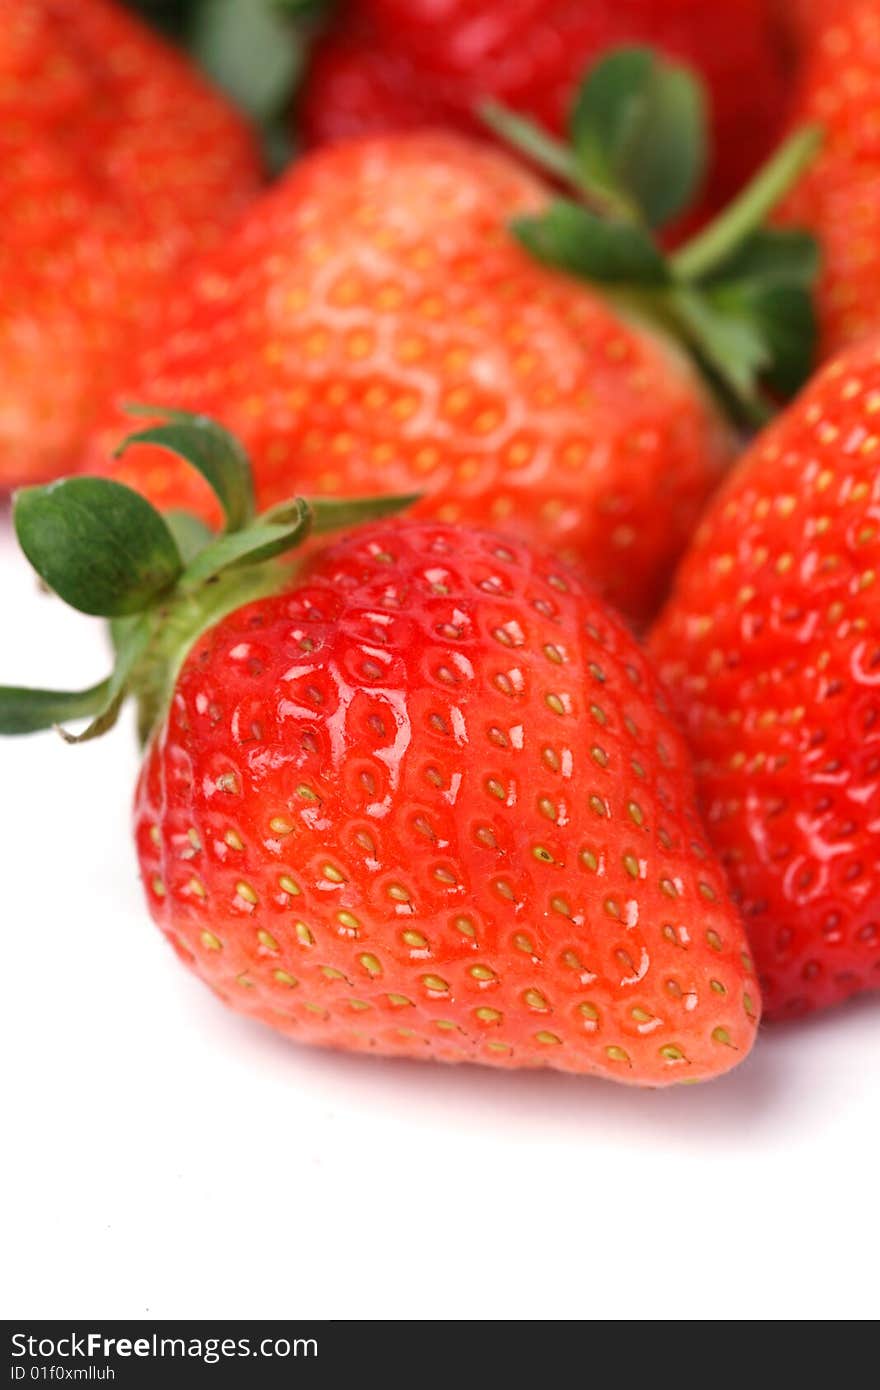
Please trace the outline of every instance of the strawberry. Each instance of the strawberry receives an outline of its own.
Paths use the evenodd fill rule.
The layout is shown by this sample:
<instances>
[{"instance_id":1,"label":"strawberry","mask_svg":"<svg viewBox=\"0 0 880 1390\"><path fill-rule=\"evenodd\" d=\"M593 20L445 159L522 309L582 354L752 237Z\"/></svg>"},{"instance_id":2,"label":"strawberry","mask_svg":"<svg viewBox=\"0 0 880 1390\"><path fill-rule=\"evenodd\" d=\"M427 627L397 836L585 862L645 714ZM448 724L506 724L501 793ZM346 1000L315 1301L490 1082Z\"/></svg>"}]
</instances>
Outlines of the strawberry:
<instances>
[{"instance_id":1,"label":"strawberry","mask_svg":"<svg viewBox=\"0 0 880 1390\"><path fill-rule=\"evenodd\" d=\"M449 0L348 0L315 49L299 103L298 120L307 140L313 144L354 136L440 124L471 134L478 128L476 105L489 95L556 132L562 130L581 72L605 50L624 43L650 43L670 56L688 62L704 78L710 95L714 160L707 207L719 206L744 182L771 147L786 111L786 75L782 46L769 0L723 0L710 6L702 0Z\"/></svg>"},{"instance_id":2,"label":"strawberry","mask_svg":"<svg viewBox=\"0 0 880 1390\"><path fill-rule=\"evenodd\" d=\"M594 133L597 106L615 116L589 196L609 217L563 198L548 203L547 189L508 157L486 146L438 132L343 144L302 161L245 217L236 233L167 302L163 319L132 364L115 402L91 438L83 466L100 471L127 426L121 405L128 399L168 399L219 418L244 439L255 463L259 500L269 506L297 487L318 495L422 490L421 517L504 526L583 562L605 593L637 620L649 615L703 503L732 454L733 438L686 356L669 336L670 322L749 400L752 365L767 363L756 318L742 296L751 272L738 262L726 307L716 289L718 250L731 251L724 226L665 261L643 222L675 214L697 170L700 142L688 123L698 101L679 70L660 70L638 49L610 60L586 86L577 132L585 144ZM186 468L163 455L137 449L114 473L164 508L194 509L211 518L209 494ZM624 127L640 155L626 167L642 171L631 187L613 166ZM758 352L741 362L742 335L754 318ZM798 276L802 258L795 246L779 273ZM809 345L809 324L791 337L796 354ZM737 318L734 339L722 324L729 305ZM658 128L676 153L662 162ZM519 124L515 136L534 145L537 135ZM760 212L777 175L761 184ZM585 181L590 171L586 153L578 166ZM667 97L673 108L667 124L661 118ZM626 291L624 311L611 297Z\"/></svg>"},{"instance_id":3,"label":"strawberry","mask_svg":"<svg viewBox=\"0 0 880 1390\"><path fill-rule=\"evenodd\" d=\"M150 432L153 442L180 450L217 489L231 524L225 535L182 557L160 516L138 494L106 479L81 478L20 494L15 511L19 538L42 578L81 608L114 616L119 665L109 685L76 695L0 690L0 729L19 733L70 715L92 715L91 735L111 723L128 686L139 694L148 743L135 803L135 835L150 910L181 958L229 1005L301 1041L374 1052L505 1066L550 1066L652 1086L716 1076L738 1062L752 1046L759 1004L741 926L718 867L704 847L685 748L666 711L657 678L624 627L565 565L521 541L434 521L375 522L313 556L293 582L271 557L295 544L308 526L364 514L349 504L292 502L249 524L240 448L214 425L176 415Z\"/></svg>"},{"instance_id":4,"label":"strawberry","mask_svg":"<svg viewBox=\"0 0 880 1390\"><path fill-rule=\"evenodd\" d=\"M170 272L191 254L209 249L258 188L259 170L254 143L237 114L208 87L184 59L127 12L105 0L0 0L0 487L70 469L98 403L127 352L133 330L145 320Z\"/></svg>"},{"instance_id":5,"label":"strawberry","mask_svg":"<svg viewBox=\"0 0 880 1390\"><path fill-rule=\"evenodd\" d=\"M819 27L825 23L834 9L851 4L853 0L775 0L775 9L776 21L784 40L795 55L795 65L803 49L803 45L815 35Z\"/></svg>"},{"instance_id":6,"label":"strawberry","mask_svg":"<svg viewBox=\"0 0 880 1390\"><path fill-rule=\"evenodd\" d=\"M743 910L763 984L768 1013L779 1018L835 1003L858 991L880 986L880 471L880 337L853 348L824 369L794 406L756 441L709 510L679 573L671 599L649 640L690 739L707 826Z\"/></svg>"},{"instance_id":7,"label":"strawberry","mask_svg":"<svg viewBox=\"0 0 880 1390\"><path fill-rule=\"evenodd\" d=\"M849 0L826 3L813 16L813 27L806 41L803 73L796 105L797 118L819 121L825 128L825 145L819 158L796 187L781 212L781 219L810 227L818 236L823 254L823 267L818 292L822 352L825 357L880 327L880 103L880 9L875 0Z\"/></svg>"}]
</instances>

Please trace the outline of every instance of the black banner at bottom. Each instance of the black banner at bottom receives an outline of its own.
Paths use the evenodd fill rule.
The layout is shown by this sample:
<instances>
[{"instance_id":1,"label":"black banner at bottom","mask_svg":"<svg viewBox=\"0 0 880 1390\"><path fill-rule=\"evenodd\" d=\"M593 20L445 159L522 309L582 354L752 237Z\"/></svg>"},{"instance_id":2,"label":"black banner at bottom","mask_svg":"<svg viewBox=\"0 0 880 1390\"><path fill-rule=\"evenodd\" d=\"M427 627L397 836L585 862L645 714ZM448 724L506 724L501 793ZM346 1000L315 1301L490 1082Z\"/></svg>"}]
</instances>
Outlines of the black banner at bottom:
<instances>
[{"instance_id":1,"label":"black banner at bottom","mask_svg":"<svg viewBox=\"0 0 880 1390\"><path fill-rule=\"evenodd\" d=\"M349 1368L369 1369L365 1358L357 1356L357 1345L343 1322L299 1321L124 1321L94 1319L85 1321L5 1320L6 1367L0 1370L0 1390L4 1381L9 1387L107 1385L125 1389L156 1385L167 1379L193 1386L254 1385L320 1385L324 1375L337 1378Z\"/></svg>"},{"instance_id":2,"label":"black banner at bottom","mask_svg":"<svg viewBox=\"0 0 880 1390\"><path fill-rule=\"evenodd\" d=\"M418 1390L440 1378L453 1385L545 1384L583 1385L610 1374L625 1387L644 1379L646 1368L673 1366L680 1387L703 1386L706 1347L713 1357L725 1340L712 1322L711 1344L667 1320L486 1321L477 1315L468 1321L411 1321L381 1320L168 1321L148 1320L5 1320L6 1366L0 1365L0 1386L109 1384L123 1390L182 1383L188 1387L257 1387L372 1386ZM815 1372L827 1360L815 1337L798 1332L798 1342L810 1343L810 1366ZM785 1353L790 1382L804 1347L792 1347L787 1336ZM623 1339L617 1322L628 1324ZM635 1332L651 1324L649 1335Z\"/></svg>"}]
</instances>

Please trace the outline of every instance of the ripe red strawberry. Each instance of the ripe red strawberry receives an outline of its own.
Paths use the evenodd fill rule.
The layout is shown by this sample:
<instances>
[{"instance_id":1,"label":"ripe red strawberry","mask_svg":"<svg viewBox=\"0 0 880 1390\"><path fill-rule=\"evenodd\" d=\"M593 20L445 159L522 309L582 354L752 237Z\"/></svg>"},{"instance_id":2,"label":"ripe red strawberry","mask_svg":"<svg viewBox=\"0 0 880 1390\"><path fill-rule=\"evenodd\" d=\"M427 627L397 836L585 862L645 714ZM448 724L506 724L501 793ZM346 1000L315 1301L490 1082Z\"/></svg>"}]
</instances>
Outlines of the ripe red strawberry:
<instances>
[{"instance_id":1,"label":"ripe red strawberry","mask_svg":"<svg viewBox=\"0 0 880 1390\"><path fill-rule=\"evenodd\" d=\"M835 1003L857 991L880 986L880 428L880 340L876 336L831 363L784 416L759 437L706 516L649 643L680 711L695 756L698 782L710 835L725 864L752 938L769 1014L780 1017Z\"/></svg>"},{"instance_id":2,"label":"ripe red strawberry","mask_svg":"<svg viewBox=\"0 0 880 1390\"><path fill-rule=\"evenodd\" d=\"M83 435L109 382L127 356L132 332L146 320L170 271L191 254L211 247L257 189L260 174L255 146L238 115L206 85L185 60L122 8L105 0L0 0L0 487L72 469Z\"/></svg>"},{"instance_id":3,"label":"ripe red strawberry","mask_svg":"<svg viewBox=\"0 0 880 1390\"><path fill-rule=\"evenodd\" d=\"M742 960L743 939L718 871L701 848L685 752L658 703L656 682L626 632L559 564L491 534L432 523L384 524L354 534L322 554L292 591L236 611L199 640L180 673L166 726L148 750L136 806L137 840L151 911L184 958L229 1004L301 1040L365 1050L512 1065L551 1065L650 1085L713 1075L737 1061L752 1045L755 993Z\"/></svg>"},{"instance_id":4,"label":"ripe red strawberry","mask_svg":"<svg viewBox=\"0 0 880 1390\"><path fill-rule=\"evenodd\" d=\"M803 72L796 104L797 118L821 121L826 133L822 154L790 196L781 214L782 219L808 227L818 235L823 255L823 267L818 292L823 355L829 355L880 326L880 48L880 8L875 0L837 0L819 10L806 41Z\"/></svg>"},{"instance_id":5,"label":"ripe red strawberry","mask_svg":"<svg viewBox=\"0 0 880 1390\"><path fill-rule=\"evenodd\" d=\"M480 131L475 106L489 95L557 132L562 129L581 72L605 50L623 43L648 43L694 67L707 82L711 106L714 155L708 205L722 204L770 151L786 110L786 77L781 40L768 0L620 0L449 0L349 0L315 51L299 105L298 118L308 140L313 143L428 125L443 125L471 134Z\"/></svg>"},{"instance_id":6,"label":"ripe red strawberry","mask_svg":"<svg viewBox=\"0 0 880 1390\"><path fill-rule=\"evenodd\" d=\"M170 401L216 416L243 437L254 460L260 501L269 506L297 487L317 495L421 491L421 516L509 527L584 563L605 592L633 618L653 613L671 567L732 452L732 436L684 353L648 317L661 304L664 324L676 320L678 293L688 295L685 337L714 325L723 312L712 299L698 322L692 310L702 288L668 267L643 226L604 221L573 202L548 205L545 187L512 160L486 146L441 133L350 143L307 158L253 208L227 242L166 300L163 318L131 364L115 404L92 437L84 465L100 471L127 425L120 407L125 400ZM162 506L211 512L210 494L187 469L154 450L132 450L115 472ZM734 363L752 305L739 302L750 271L739 262L729 300L736 315L735 342L726 335L706 351L722 375ZM557 272L557 263L615 280L611 291L627 290L625 312L591 286ZM506 224L510 216L534 254L527 254ZM797 352L810 340L807 332L793 334Z\"/></svg>"},{"instance_id":7,"label":"ripe red strawberry","mask_svg":"<svg viewBox=\"0 0 880 1390\"><path fill-rule=\"evenodd\" d=\"M243 438L255 462L259 501L270 506L295 488L317 495L425 491L420 515L505 526L514 518L521 533L583 559L613 599L637 617L646 615L731 453L731 439L691 368L674 346L622 320L595 292L536 265L503 229L506 216L542 207L542 186L504 155L442 134L342 146L300 163L250 214L217 254L205 261L185 291L170 297L159 331L127 374L116 407L95 435L85 463L101 468L128 425L120 406L126 399L169 401L214 415ZM161 508L204 509L207 492L186 466L154 451L134 449L114 475L144 491Z\"/></svg>"},{"instance_id":8,"label":"ripe red strawberry","mask_svg":"<svg viewBox=\"0 0 880 1390\"><path fill-rule=\"evenodd\" d=\"M21 495L15 515L21 541L40 574L83 608L131 615L117 628L117 692L129 682L154 720L136 800L137 846L151 912L180 955L227 1003L302 1041L377 1052L515 1066L547 1065L651 1086L709 1078L741 1061L753 1042L759 1004L743 932L718 866L704 848L685 747L666 713L657 679L621 622L556 559L494 533L433 522L383 522L356 531L314 557L292 587L271 594L275 573L263 560L267 538L287 526L285 548L297 540L303 519L321 520L320 504L292 504L207 546L185 568L147 535L161 520L139 496L102 479L77 479ZM21 732L69 713L96 715L95 733L115 714L119 699L106 689L73 697L0 690L0 730ZM236 450L178 418L157 435L219 475L240 465ZM175 677L180 653L213 613L224 585L221 620L195 640ZM129 555L139 547L120 597L115 586L120 554ZM87 550L90 566L68 565L69 543ZM263 562L242 580L241 553ZM256 585L260 596L238 608L236 598Z\"/></svg>"}]
</instances>

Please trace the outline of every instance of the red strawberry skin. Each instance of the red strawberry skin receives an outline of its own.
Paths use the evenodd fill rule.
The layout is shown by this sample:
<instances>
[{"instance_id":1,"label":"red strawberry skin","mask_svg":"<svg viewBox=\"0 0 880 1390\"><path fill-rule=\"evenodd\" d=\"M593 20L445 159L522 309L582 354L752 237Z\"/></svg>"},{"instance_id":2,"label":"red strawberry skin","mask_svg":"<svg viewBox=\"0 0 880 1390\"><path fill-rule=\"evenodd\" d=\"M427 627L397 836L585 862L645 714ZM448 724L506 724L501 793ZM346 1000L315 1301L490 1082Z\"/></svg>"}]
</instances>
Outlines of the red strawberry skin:
<instances>
[{"instance_id":1,"label":"red strawberry skin","mask_svg":"<svg viewBox=\"0 0 880 1390\"><path fill-rule=\"evenodd\" d=\"M241 120L182 58L124 10L104 0L0 0L0 488L71 470L97 404L129 348L132 331L148 317L170 271L190 255L213 246L259 186L256 146Z\"/></svg>"},{"instance_id":2,"label":"red strawberry skin","mask_svg":"<svg viewBox=\"0 0 880 1390\"><path fill-rule=\"evenodd\" d=\"M781 213L781 220L808 227L818 236L824 260L818 294L822 353L826 357L880 327L880 72L880 8L875 0L827 0L815 13L807 39L795 120L820 122L825 130L825 144L816 162L791 195Z\"/></svg>"},{"instance_id":3,"label":"red strawberry skin","mask_svg":"<svg viewBox=\"0 0 880 1390\"><path fill-rule=\"evenodd\" d=\"M573 93L585 70L608 48L635 42L648 43L694 67L708 83L715 159L708 201L712 206L727 200L769 151L784 119L787 83L780 32L768 0L625 0L454 0L438 5L435 0L355 0L342 8L338 23L316 49L297 113L307 139L313 143L437 123L474 134L481 127L473 111L481 99L491 95L558 132L563 127Z\"/></svg>"},{"instance_id":4,"label":"red strawberry skin","mask_svg":"<svg viewBox=\"0 0 880 1390\"><path fill-rule=\"evenodd\" d=\"M299 1040L350 1049L512 1066L551 1066L650 1086L708 1078L736 1064L751 1047L759 1004L742 929L693 808L693 786L683 742L661 707L658 682L623 626L559 563L495 534L410 521L358 530L321 555L292 591L241 608L197 641L180 674L166 725L149 747L136 801L136 839L153 917L187 963L230 1005Z\"/></svg>"},{"instance_id":5,"label":"red strawberry skin","mask_svg":"<svg viewBox=\"0 0 880 1390\"><path fill-rule=\"evenodd\" d=\"M875 337L829 365L797 402L758 439L706 515L650 642L690 739L707 826L743 910L761 976L768 1015L784 1017L837 1003L853 993L880 986L880 419L880 341Z\"/></svg>"},{"instance_id":6,"label":"red strawberry skin","mask_svg":"<svg viewBox=\"0 0 880 1390\"><path fill-rule=\"evenodd\" d=\"M798 49L812 38L817 32L833 15L834 11L849 7L853 4L853 0L775 0L778 23L789 44Z\"/></svg>"},{"instance_id":7,"label":"red strawberry skin","mask_svg":"<svg viewBox=\"0 0 880 1390\"><path fill-rule=\"evenodd\" d=\"M514 162L489 147L441 133L356 142L312 155L255 206L228 240L167 303L164 319L128 372L117 397L210 412L243 438L253 457L259 500L268 506L298 491L304 494L424 493L417 512L441 519L510 527L581 562L609 596L636 619L655 611L666 580L704 502L732 454L730 437L691 369L673 348L622 319L592 288L539 266L516 244L505 224L512 213L540 208L546 190ZM209 508L208 492L188 468L143 445L128 452L115 473L163 507ZM83 462L92 469L105 469L112 449L131 424L118 406L99 424Z\"/></svg>"}]
</instances>

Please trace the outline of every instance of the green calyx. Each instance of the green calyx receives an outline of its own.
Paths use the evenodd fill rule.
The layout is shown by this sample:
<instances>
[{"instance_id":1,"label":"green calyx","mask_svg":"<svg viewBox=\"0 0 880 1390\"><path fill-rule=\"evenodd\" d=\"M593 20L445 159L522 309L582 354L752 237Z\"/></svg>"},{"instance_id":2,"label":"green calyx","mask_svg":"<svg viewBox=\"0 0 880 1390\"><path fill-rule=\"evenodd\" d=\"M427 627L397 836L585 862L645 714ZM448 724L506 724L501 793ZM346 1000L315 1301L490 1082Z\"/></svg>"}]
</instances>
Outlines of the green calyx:
<instances>
[{"instance_id":1,"label":"green calyx","mask_svg":"<svg viewBox=\"0 0 880 1390\"><path fill-rule=\"evenodd\" d=\"M282 559L312 535L390 515L416 500L415 496L384 496L360 499L295 498L257 515L249 460L239 441L214 420L180 411L138 405L129 411L162 420L128 436L116 451L119 455L133 443L151 443L176 453L203 476L221 505L226 525L218 536L189 514L171 513L164 517L138 492L110 479L82 476L19 491L14 500L14 522L20 546L43 582L74 609L110 620L116 663L107 679L86 690L72 692L0 687L0 734L18 735L56 726L69 742L87 741L111 729L125 700L132 695L138 700L140 736L145 740L165 709L181 663L200 632L243 604L278 591L290 578L290 566ZM79 734L68 733L63 725L82 718L89 722Z\"/></svg>"},{"instance_id":2,"label":"green calyx","mask_svg":"<svg viewBox=\"0 0 880 1390\"><path fill-rule=\"evenodd\" d=\"M805 127L788 138L731 204L690 241L668 255L655 234L690 207L703 181L707 161L706 104L701 83L687 68L660 58L647 48L618 48L599 62L582 83L571 109L568 143L557 140L531 122L490 101L481 112L491 129L573 190L574 197L555 197L543 212L514 219L510 230L534 258L598 285L623 308L669 332L685 346L738 421L759 425L772 411L774 400L794 394L810 373L817 331L811 293L819 268L818 244L804 231L764 228L764 221L816 155L823 137L818 127Z\"/></svg>"}]
</instances>

